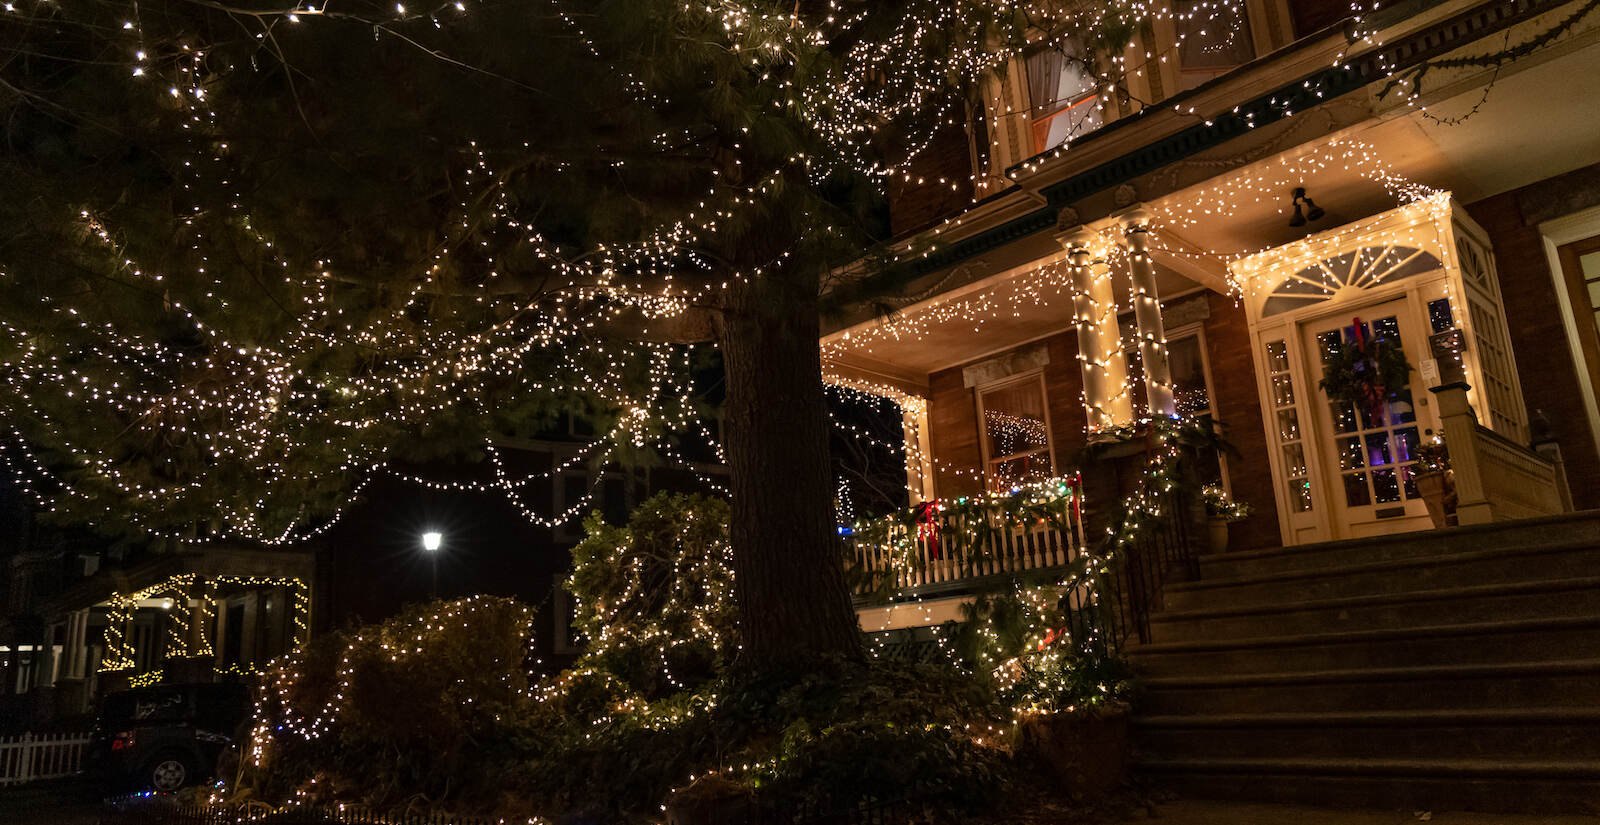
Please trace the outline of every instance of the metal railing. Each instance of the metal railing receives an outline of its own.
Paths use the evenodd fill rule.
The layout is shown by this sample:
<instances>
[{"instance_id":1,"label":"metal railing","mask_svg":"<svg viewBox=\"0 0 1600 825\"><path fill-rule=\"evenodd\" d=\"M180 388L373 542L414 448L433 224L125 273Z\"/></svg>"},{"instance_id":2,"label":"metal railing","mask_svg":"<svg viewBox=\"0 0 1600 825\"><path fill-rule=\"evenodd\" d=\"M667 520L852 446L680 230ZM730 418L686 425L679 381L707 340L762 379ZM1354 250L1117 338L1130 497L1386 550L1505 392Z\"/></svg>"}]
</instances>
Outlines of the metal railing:
<instances>
[{"instance_id":1,"label":"metal railing","mask_svg":"<svg viewBox=\"0 0 1600 825\"><path fill-rule=\"evenodd\" d=\"M1060 602L1068 620L1067 632L1082 644L1111 652L1120 650L1130 638L1146 644L1151 640L1150 614L1162 608L1166 583L1198 579L1199 565L1194 539L1197 523L1193 498L1180 487L1150 500L1157 501L1156 514L1135 514L1138 520L1126 542L1117 547L1101 548L1101 563L1092 563L1067 585Z\"/></svg>"},{"instance_id":2,"label":"metal railing","mask_svg":"<svg viewBox=\"0 0 1600 825\"><path fill-rule=\"evenodd\" d=\"M89 741L89 734L85 732L66 732L41 734L27 733L11 737L0 737L0 786L12 785L31 781L67 777L82 771L84 755Z\"/></svg>"}]
</instances>

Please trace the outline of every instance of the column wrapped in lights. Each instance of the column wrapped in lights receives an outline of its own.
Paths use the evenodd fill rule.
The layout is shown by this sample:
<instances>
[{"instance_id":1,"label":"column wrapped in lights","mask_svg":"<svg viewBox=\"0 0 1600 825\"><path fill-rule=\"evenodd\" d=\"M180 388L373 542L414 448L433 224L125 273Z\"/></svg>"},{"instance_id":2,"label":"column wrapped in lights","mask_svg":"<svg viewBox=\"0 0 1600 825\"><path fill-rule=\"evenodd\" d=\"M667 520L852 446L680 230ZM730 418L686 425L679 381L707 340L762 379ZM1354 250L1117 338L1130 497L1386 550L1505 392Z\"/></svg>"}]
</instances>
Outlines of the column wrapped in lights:
<instances>
[{"instance_id":1,"label":"column wrapped in lights","mask_svg":"<svg viewBox=\"0 0 1600 825\"><path fill-rule=\"evenodd\" d=\"M1127 242L1130 277L1130 293L1136 323L1149 414L1173 417L1176 413L1164 327L1152 259L1149 254L1149 215L1141 208L1136 208L1122 215L1121 221Z\"/></svg>"},{"instance_id":2,"label":"column wrapped in lights","mask_svg":"<svg viewBox=\"0 0 1600 825\"><path fill-rule=\"evenodd\" d=\"M1084 226L1055 236L1057 241L1069 252L1068 266L1072 282L1073 322L1077 332L1088 432L1092 434L1131 423L1131 403L1126 390L1126 366L1121 348L1109 267L1096 251L1099 236Z\"/></svg>"}]
</instances>

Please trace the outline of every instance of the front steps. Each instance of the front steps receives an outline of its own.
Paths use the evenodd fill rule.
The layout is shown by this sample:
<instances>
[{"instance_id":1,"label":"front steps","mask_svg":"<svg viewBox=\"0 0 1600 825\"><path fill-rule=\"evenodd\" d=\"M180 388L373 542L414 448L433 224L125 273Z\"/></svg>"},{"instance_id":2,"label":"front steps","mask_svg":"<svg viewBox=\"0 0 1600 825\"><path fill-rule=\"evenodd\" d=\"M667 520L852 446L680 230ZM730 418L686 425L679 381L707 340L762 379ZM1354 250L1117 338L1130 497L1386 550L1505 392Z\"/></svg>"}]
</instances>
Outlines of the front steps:
<instances>
[{"instance_id":1,"label":"front steps","mask_svg":"<svg viewBox=\"0 0 1600 825\"><path fill-rule=\"evenodd\" d=\"M1152 617L1152 642L1128 650L1144 689L1133 722L1141 772L1162 785L1190 795L1352 807L1519 812L1600 813L1600 511L1575 515L1391 537L1203 557L1199 581L1167 585L1164 611Z\"/></svg>"}]
</instances>

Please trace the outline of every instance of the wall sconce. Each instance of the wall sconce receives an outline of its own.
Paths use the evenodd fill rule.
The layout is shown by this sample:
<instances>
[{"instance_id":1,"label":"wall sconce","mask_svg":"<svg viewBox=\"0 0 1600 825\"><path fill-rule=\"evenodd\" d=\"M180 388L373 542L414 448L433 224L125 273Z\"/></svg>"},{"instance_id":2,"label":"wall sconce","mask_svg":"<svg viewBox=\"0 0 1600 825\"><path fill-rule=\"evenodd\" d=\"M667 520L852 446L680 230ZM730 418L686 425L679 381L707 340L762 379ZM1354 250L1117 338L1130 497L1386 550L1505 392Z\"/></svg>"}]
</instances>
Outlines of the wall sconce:
<instances>
[{"instance_id":1,"label":"wall sconce","mask_svg":"<svg viewBox=\"0 0 1600 825\"><path fill-rule=\"evenodd\" d=\"M1304 225L1309 221L1315 221L1325 216L1325 210L1318 206L1307 196L1305 187L1298 187L1293 190L1293 213L1289 222L1290 227L1299 227Z\"/></svg>"}]
</instances>

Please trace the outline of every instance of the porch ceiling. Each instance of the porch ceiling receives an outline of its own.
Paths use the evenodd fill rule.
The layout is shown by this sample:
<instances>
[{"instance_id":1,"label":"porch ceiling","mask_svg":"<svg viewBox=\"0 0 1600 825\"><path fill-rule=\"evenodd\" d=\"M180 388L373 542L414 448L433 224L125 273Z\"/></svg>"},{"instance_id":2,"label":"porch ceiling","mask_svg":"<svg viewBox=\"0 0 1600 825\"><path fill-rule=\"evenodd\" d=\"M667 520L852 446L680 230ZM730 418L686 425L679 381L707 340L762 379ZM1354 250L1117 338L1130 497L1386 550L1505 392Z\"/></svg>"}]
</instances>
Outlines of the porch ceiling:
<instances>
[{"instance_id":1,"label":"porch ceiling","mask_svg":"<svg viewBox=\"0 0 1600 825\"><path fill-rule=\"evenodd\" d=\"M1287 243L1395 207L1398 199L1370 176L1371 162L1333 161L1311 170L1319 151L1337 140L1358 147L1404 180L1451 192L1459 202L1470 203L1600 161L1600 62L1600 31L1525 59L1497 79L1487 71L1441 88L1426 98L1427 112L1403 104L1354 127L1283 154L1314 159L1299 166L1304 173L1263 181L1265 163L1253 164L1161 199L1159 205L1183 210L1215 203L1218 188L1239 187L1228 216L1201 217L1176 232L1192 245L1222 254L1251 252ZM1328 213L1326 217L1301 227L1289 227L1290 193L1295 186L1306 186L1309 196ZM1273 195L1256 200L1254 193L1264 189Z\"/></svg>"},{"instance_id":2,"label":"porch ceiling","mask_svg":"<svg viewBox=\"0 0 1600 825\"><path fill-rule=\"evenodd\" d=\"M1052 240L1030 262L912 304L889 315L824 336L822 346L825 371L830 367L868 381L876 378L912 390L926 385L930 373L970 362L1054 334L1071 331L1072 304L1066 276L1046 269L1066 256ZM1196 290L1196 282L1157 261L1157 290L1165 296ZM1124 278L1117 278L1118 306L1130 306ZM959 270L950 277L960 278Z\"/></svg>"}]
</instances>

